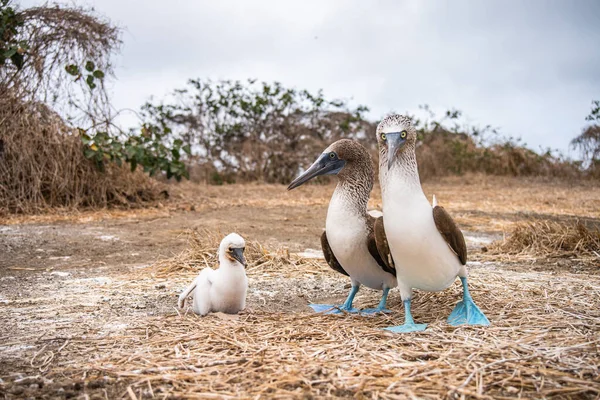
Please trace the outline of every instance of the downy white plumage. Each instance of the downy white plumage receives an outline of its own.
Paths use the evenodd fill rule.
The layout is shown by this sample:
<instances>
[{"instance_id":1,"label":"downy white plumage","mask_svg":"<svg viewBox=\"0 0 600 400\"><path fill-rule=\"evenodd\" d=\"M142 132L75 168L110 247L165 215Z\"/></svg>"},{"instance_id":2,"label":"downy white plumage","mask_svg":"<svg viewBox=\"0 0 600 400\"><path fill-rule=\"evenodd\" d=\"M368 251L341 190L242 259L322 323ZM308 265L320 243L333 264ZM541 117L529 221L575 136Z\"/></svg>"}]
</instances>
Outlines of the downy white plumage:
<instances>
[{"instance_id":1,"label":"downy white plumage","mask_svg":"<svg viewBox=\"0 0 600 400\"><path fill-rule=\"evenodd\" d=\"M211 312L222 312L232 314L237 313L245 308L248 281L245 271L246 261L243 254L245 246L245 241L241 236L232 232L221 241L218 253L219 263L219 268L215 270L208 268L203 269L195 280L179 295L178 307L183 309L186 297L193 291L193 312L203 316Z\"/></svg>"}]
</instances>

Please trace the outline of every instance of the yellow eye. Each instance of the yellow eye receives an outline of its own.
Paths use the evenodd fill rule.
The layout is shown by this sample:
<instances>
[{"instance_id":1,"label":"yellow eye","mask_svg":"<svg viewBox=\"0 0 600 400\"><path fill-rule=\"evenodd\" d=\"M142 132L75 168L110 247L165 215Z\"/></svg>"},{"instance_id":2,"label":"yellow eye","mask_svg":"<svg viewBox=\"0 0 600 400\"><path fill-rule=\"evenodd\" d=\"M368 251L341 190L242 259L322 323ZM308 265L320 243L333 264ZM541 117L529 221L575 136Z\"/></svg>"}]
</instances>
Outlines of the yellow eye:
<instances>
[{"instance_id":1,"label":"yellow eye","mask_svg":"<svg viewBox=\"0 0 600 400\"><path fill-rule=\"evenodd\" d=\"M401 138L404 139L406 138L407 134L407 132L406 131L402 131L400 134Z\"/></svg>"},{"instance_id":2,"label":"yellow eye","mask_svg":"<svg viewBox=\"0 0 600 400\"><path fill-rule=\"evenodd\" d=\"M385 141L386 139L386 134L385 133L381 133L381 139Z\"/></svg>"},{"instance_id":3,"label":"yellow eye","mask_svg":"<svg viewBox=\"0 0 600 400\"><path fill-rule=\"evenodd\" d=\"M333 159L337 156L336 155L334 152L330 152L332 153L329 153L329 157L332 159Z\"/></svg>"}]
</instances>

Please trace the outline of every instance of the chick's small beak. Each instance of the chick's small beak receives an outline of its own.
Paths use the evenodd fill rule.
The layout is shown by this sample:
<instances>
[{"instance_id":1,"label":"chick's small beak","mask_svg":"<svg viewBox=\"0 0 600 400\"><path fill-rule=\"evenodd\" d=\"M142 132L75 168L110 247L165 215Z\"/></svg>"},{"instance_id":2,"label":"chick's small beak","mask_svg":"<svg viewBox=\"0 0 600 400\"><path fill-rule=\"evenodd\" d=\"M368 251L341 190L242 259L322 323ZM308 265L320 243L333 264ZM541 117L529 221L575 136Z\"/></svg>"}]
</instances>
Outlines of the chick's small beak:
<instances>
[{"instance_id":1,"label":"chick's small beak","mask_svg":"<svg viewBox=\"0 0 600 400\"><path fill-rule=\"evenodd\" d=\"M231 257L239 262L245 267L247 266L247 263L243 253L244 253L244 249L242 248L233 248L230 253Z\"/></svg>"},{"instance_id":2,"label":"chick's small beak","mask_svg":"<svg viewBox=\"0 0 600 400\"><path fill-rule=\"evenodd\" d=\"M406 139L401 138L401 134L399 132L390 133L386 134L386 139L388 150L388 168L389 170L394 163L397 155L398 150L406 143Z\"/></svg>"}]
</instances>

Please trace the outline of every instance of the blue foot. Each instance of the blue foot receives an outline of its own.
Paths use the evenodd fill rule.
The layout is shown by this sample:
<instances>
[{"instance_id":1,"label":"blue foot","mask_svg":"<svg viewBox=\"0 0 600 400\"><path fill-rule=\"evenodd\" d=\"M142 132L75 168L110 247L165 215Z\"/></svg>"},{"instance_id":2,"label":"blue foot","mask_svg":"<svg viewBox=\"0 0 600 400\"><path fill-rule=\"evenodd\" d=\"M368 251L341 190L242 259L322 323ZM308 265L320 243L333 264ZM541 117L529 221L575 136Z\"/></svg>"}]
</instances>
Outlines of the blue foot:
<instances>
[{"instance_id":1,"label":"blue foot","mask_svg":"<svg viewBox=\"0 0 600 400\"><path fill-rule=\"evenodd\" d=\"M343 305L341 306L330 304L308 304L314 311L318 313L331 314L340 314L344 312L353 313L357 313L361 310L354 308L345 308Z\"/></svg>"},{"instance_id":2,"label":"blue foot","mask_svg":"<svg viewBox=\"0 0 600 400\"><path fill-rule=\"evenodd\" d=\"M456 326L465 324L472 325L482 325L486 326L490 325L490 322L480 309L475 304L472 300L463 300L458 303L448 318L447 322L452 326Z\"/></svg>"},{"instance_id":3,"label":"blue foot","mask_svg":"<svg viewBox=\"0 0 600 400\"><path fill-rule=\"evenodd\" d=\"M356 285L357 286L352 286L351 290L344 304L339 306L338 305L318 304L308 304L314 311L318 313L331 314L340 314L344 312L353 313L357 313L360 311L352 307L353 300L355 296L358 291L360 286Z\"/></svg>"},{"instance_id":4,"label":"blue foot","mask_svg":"<svg viewBox=\"0 0 600 400\"><path fill-rule=\"evenodd\" d=\"M391 310L387 309L386 308L387 297L390 289L386 287L383 291L382 297L379 304L376 308L370 308L362 310L361 309L361 314L366 314L387 313L391 313Z\"/></svg>"},{"instance_id":5,"label":"blue foot","mask_svg":"<svg viewBox=\"0 0 600 400\"><path fill-rule=\"evenodd\" d=\"M397 333L403 333L421 331L425 331L427 324L415 324L411 312L411 300L409 299L404 301L405 315L405 321L403 325L389 327L383 328L386 330Z\"/></svg>"},{"instance_id":6,"label":"blue foot","mask_svg":"<svg viewBox=\"0 0 600 400\"><path fill-rule=\"evenodd\" d=\"M409 332L424 331L428 325L426 324L405 323L405 324L397 326L387 327L383 329L385 330L397 333L407 333Z\"/></svg>"},{"instance_id":7,"label":"blue foot","mask_svg":"<svg viewBox=\"0 0 600 400\"><path fill-rule=\"evenodd\" d=\"M480 325L487 326L491 324L487 318L474 302L468 290L467 282L467 278L461 278L463 286L463 300L458 303L448 318L447 322L453 326L468 324L469 325Z\"/></svg>"},{"instance_id":8,"label":"blue foot","mask_svg":"<svg viewBox=\"0 0 600 400\"><path fill-rule=\"evenodd\" d=\"M386 313L391 313L392 311L388 309L384 308L380 308L379 307L375 308L369 308L361 310L360 311L361 314L369 314Z\"/></svg>"}]
</instances>

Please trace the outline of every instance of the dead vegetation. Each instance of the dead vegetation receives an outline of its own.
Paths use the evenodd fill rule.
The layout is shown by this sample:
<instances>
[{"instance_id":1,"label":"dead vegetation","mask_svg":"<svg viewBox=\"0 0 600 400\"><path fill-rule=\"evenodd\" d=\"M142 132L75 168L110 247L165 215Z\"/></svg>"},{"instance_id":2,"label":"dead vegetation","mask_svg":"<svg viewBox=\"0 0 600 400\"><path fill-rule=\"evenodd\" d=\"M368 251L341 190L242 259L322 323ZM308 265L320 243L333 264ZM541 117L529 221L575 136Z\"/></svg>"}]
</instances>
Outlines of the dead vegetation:
<instances>
[{"instance_id":1,"label":"dead vegetation","mask_svg":"<svg viewBox=\"0 0 600 400\"><path fill-rule=\"evenodd\" d=\"M14 364L29 372L16 374L4 364L0 392L10 396L50 397L59 391L68 396L82 395L91 398L327 398L451 398L463 396L475 398L594 398L600 395L600 339L596 336L600 326L600 277L505 271L500 268L472 268L470 274L471 293L492 322L490 327L451 327L444 321L460 297L459 284L439 293L416 292L413 304L414 318L430 325L424 333L397 336L380 329L401 322L403 315L401 303L395 294L389 303L393 314L371 317L352 315L327 316L312 313L305 308L288 310L287 301L315 302L332 295L325 290L327 281L342 289L346 280L319 261L294 258L255 243L248 247L250 290L248 311L236 316L216 314L203 318L175 311L177 288L194 277L198 270L213 263L218 237L196 232L188 253L143 270L156 272L154 276L136 271L104 281L66 282L56 299L38 298L8 300L0 310L0 319L9 318L26 321L41 312L60 312L61 323L45 323L41 333L34 325L22 323L20 338L2 338L4 352L15 346L34 346ZM145 313L136 306L140 299L161 304L159 315ZM376 302L379 293L366 291L360 297ZM126 306L116 309L112 301L103 298L118 299ZM277 297L269 297L268 290L277 290ZM10 312L10 307L19 307L19 313ZM68 320L79 320L74 328ZM342 290L334 296L342 298Z\"/></svg>"},{"instance_id":2,"label":"dead vegetation","mask_svg":"<svg viewBox=\"0 0 600 400\"><path fill-rule=\"evenodd\" d=\"M22 22L17 39L25 46L23 64L19 68L8 64L0 67L0 213L34 213L57 207L67 208L119 206L156 199L161 190L158 184L141 173L131 174L127 169L111 165L104 174L83 154L83 145L73 123L98 125L103 123L110 106L103 85L99 84L93 91L86 85L84 76L76 80L64 71L67 64L82 64L92 60L96 67L111 73L110 56L119 43L118 30L91 12L83 9L42 6L18 11L15 18Z\"/></svg>"},{"instance_id":3,"label":"dead vegetation","mask_svg":"<svg viewBox=\"0 0 600 400\"><path fill-rule=\"evenodd\" d=\"M183 233L189 240L189 245L187 250L173 258L160 261L145 270L141 271L141 275L149 273L156 278L166 278L178 276L184 273L197 272L204 268L218 268L217 250L220 242L225 235L219 231L204 229L202 230L190 230ZM295 254L291 254L287 248L268 249L257 241L247 240L246 245L245 256L249 263L247 267L247 273L259 273L271 277L275 275L291 277L295 272L306 273L317 273L323 271L323 265L315 260L301 257Z\"/></svg>"},{"instance_id":4,"label":"dead vegetation","mask_svg":"<svg viewBox=\"0 0 600 400\"><path fill-rule=\"evenodd\" d=\"M69 128L56 113L41 103L20 102L10 98L2 98L0 102L0 142L2 146L0 168L0 213L35 213L54 208L71 208L119 206L126 206L156 200L164 187L141 172L131 173L127 167L109 166L105 172L100 172L92 162L84 157L82 145L76 130Z\"/></svg>"},{"instance_id":5,"label":"dead vegetation","mask_svg":"<svg viewBox=\"0 0 600 400\"><path fill-rule=\"evenodd\" d=\"M549 177L563 179L569 178L582 179L584 175L577 164L548 152L539 154L518 141L498 136L490 143L484 143L466 129L455 133L437 124L432 127L427 126L420 128L421 142L417 150L417 158L419 162L419 172L421 179L426 180L437 177L475 173L480 173L492 175L518 177Z\"/></svg>"},{"instance_id":6,"label":"dead vegetation","mask_svg":"<svg viewBox=\"0 0 600 400\"><path fill-rule=\"evenodd\" d=\"M572 221L559 221L535 219L516 223L511 232L501 240L492 243L485 258L498 257L509 262L516 262L526 260L545 261L550 262L557 260L568 260L576 262L578 268L588 272L596 273L600 272L600 231L597 223L588 227L578 220Z\"/></svg>"}]
</instances>

